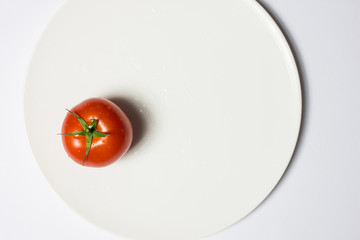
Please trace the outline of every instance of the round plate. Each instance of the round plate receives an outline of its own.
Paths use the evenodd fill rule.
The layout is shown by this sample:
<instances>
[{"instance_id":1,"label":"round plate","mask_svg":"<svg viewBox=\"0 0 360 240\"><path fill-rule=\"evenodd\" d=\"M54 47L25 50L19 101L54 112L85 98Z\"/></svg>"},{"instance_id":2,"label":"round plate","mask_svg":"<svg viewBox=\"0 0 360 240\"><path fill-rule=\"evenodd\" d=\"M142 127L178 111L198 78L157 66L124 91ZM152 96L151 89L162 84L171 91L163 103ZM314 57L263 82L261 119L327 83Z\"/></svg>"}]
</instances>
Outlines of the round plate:
<instances>
[{"instance_id":1,"label":"round plate","mask_svg":"<svg viewBox=\"0 0 360 240\"><path fill-rule=\"evenodd\" d=\"M225 3L219 0L207 1L180 1L70 0L48 26L35 51L29 68L25 90L25 121L32 149L39 166L50 184L64 201L79 214L99 226L122 236L134 239L154 239L158 240L196 239L221 230L238 221L259 205L273 189L283 174L291 158L297 140L301 116L301 91L297 69L287 42L274 22L256 1L240 0ZM127 113L134 126L135 139L131 150L113 165L101 169L83 167L70 160L63 149L59 134L66 109L89 97L103 97L114 101Z\"/></svg>"}]
</instances>

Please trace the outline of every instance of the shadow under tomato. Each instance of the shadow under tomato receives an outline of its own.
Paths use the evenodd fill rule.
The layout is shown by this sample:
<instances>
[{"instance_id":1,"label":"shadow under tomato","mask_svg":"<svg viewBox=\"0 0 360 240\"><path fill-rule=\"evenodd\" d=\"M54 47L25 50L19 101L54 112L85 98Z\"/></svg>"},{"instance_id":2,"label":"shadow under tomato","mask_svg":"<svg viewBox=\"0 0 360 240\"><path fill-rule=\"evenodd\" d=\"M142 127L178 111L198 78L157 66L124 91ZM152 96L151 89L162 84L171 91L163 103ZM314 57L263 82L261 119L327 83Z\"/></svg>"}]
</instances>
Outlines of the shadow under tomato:
<instances>
[{"instance_id":1,"label":"shadow under tomato","mask_svg":"<svg viewBox=\"0 0 360 240\"><path fill-rule=\"evenodd\" d=\"M145 116L141 110L141 107L136 103L132 101L127 98L120 97L116 97L112 96L113 97L107 97L105 98L111 101L121 108L124 113L126 114L130 121L132 125L133 129L133 140L131 145L129 151L131 151L136 148L143 139L146 134L148 128Z\"/></svg>"}]
</instances>

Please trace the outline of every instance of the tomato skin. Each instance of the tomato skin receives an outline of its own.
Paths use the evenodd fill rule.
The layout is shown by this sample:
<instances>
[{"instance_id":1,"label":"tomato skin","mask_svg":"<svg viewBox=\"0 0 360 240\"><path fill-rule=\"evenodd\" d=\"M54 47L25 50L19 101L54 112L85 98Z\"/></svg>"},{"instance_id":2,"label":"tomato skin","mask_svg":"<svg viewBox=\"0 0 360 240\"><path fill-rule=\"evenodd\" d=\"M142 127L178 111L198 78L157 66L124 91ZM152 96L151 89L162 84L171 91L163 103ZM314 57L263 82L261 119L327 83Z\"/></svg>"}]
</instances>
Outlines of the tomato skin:
<instances>
[{"instance_id":1,"label":"tomato skin","mask_svg":"<svg viewBox=\"0 0 360 240\"><path fill-rule=\"evenodd\" d=\"M133 133L132 126L128 118L122 110L115 104L107 99L99 98L91 98L79 103L70 110L80 116L89 126L94 118L98 121L97 131L108 134L106 137L94 137L92 141L91 147L83 166L96 167L102 167L110 165L126 153L130 147L133 137ZM86 150L86 136L76 135L71 136L67 135L63 135L62 140L64 148L70 158L82 166ZM71 114L67 113L62 126L62 134L67 134L72 132L84 130L79 121Z\"/></svg>"}]
</instances>

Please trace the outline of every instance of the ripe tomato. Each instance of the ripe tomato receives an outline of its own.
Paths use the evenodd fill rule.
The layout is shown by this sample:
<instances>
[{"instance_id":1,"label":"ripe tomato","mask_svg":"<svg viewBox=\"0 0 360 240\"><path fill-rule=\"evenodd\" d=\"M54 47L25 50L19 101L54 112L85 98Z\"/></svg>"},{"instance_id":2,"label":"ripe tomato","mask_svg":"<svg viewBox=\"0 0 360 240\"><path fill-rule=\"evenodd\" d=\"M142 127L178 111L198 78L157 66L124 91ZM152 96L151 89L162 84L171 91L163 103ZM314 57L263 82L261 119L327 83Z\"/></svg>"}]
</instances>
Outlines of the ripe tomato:
<instances>
[{"instance_id":1,"label":"ripe tomato","mask_svg":"<svg viewBox=\"0 0 360 240\"><path fill-rule=\"evenodd\" d=\"M80 103L68 111L62 126L62 139L63 145L69 157L79 164L91 167L103 167L109 165L125 154L129 148L131 144L133 136L133 132L131 124L128 118L122 110L115 104L108 100L100 98L90 98Z\"/></svg>"}]
</instances>

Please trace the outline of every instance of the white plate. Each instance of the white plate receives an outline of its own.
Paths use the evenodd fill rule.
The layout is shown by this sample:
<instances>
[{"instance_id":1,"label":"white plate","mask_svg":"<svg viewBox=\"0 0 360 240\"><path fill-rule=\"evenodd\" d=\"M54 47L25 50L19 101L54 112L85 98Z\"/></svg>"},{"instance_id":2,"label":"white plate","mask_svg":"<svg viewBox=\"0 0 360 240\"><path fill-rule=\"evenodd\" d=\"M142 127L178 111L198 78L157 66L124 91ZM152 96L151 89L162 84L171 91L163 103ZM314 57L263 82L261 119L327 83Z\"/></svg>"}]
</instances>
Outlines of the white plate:
<instances>
[{"instance_id":1,"label":"white plate","mask_svg":"<svg viewBox=\"0 0 360 240\"><path fill-rule=\"evenodd\" d=\"M67 3L55 17L43 35L35 51L29 68L25 92L25 121L32 149L39 166L53 188L68 205L87 219L99 226L122 236L134 239L193 239L202 237L221 230L238 221L260 204L273 189L283 174L290 160L297 140L301 116L301 91L297 69L287 42L272 19L255 1L247 0L224 2L218 0L208 1L178 1L72 0ZM127 112L134 125L135 143L126 156L109 167L98 169L81 167L66 156L58 133L67 109L87 98L96 96L112 99Z\"/></svg>"}]
</instances>

